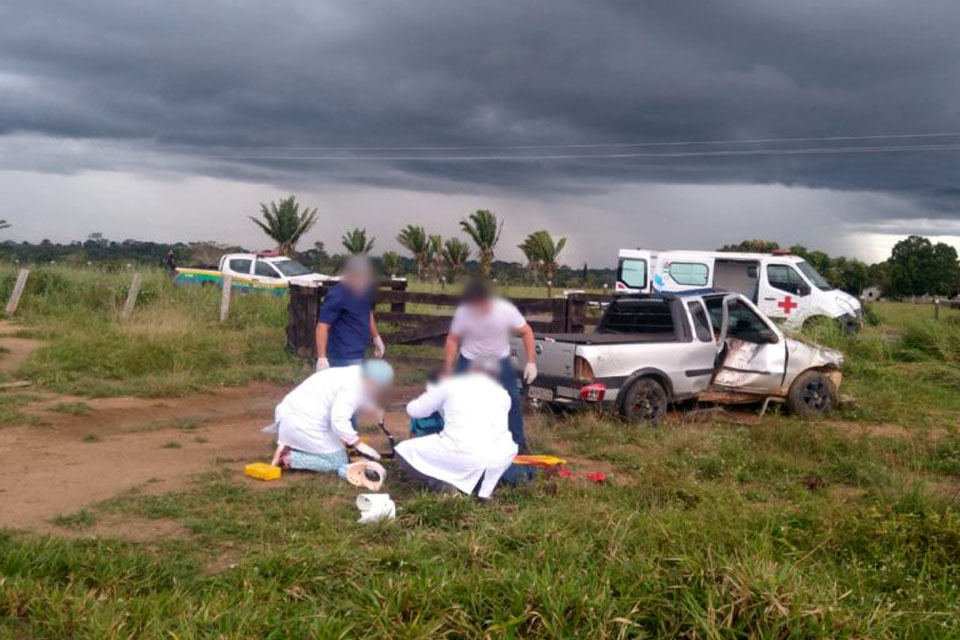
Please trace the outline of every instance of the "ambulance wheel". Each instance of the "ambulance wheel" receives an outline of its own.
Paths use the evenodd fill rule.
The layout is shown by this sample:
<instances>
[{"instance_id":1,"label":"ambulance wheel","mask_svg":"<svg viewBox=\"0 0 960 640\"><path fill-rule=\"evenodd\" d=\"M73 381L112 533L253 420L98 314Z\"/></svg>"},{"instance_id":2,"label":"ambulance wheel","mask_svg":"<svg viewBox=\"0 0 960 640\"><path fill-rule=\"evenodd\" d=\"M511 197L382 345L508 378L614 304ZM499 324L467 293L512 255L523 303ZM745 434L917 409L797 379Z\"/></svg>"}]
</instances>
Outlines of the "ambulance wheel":
<instances>
[{"instance_id":1,"label":"ambulance wheel","mask_svg":"<svg viewBox=\"0 0 960 640\"><path fill-rule=\"evenodd\" d=\"M627 389L625 397L621 407L621 412L624 418L632 422L656 425L660 423L666 415L668 404L668 395L666 390L660 382L651 377L645 377L637 380Z\"/></svg>"},{"instance_id":2,"label":"ambulance wheel","mask_svg":"<svg viewBox=\"0 0 960 640\"><path fill-rule=\"evenodd\" d=\"M833 384L827 375L820 371L814 371L803 372L794 382L787 395L787 407L791 413L803 418L813 418L827 415L837 404L837 394Z\"/></svg>"}]
</instances>

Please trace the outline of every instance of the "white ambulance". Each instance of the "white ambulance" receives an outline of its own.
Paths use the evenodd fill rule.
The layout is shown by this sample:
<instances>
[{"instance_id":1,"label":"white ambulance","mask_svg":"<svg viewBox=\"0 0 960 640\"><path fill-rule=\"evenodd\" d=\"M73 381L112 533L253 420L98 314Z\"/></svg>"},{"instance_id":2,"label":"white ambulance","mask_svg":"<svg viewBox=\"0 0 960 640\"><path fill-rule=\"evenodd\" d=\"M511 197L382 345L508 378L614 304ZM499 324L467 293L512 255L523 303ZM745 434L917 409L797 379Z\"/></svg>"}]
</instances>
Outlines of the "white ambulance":
<instances>
[{"instance_id":1,"label":"white ambulance","mask_svg":"<svg viewBox=\"0 0 960 640\"><path fill-rule=\"evenodd\" d=\"M862 306L856 297L833 287L809 264L800 257L785 251L768 254L685 250L660 251L641 249L619 251L618 273L615 291L619 293L663 293L708 289L713 289L741 293L750 299L769 317L784 324L787 329L799 329L808 320L826 318L835 320L845 329L858 330L862 323Z\"/></svg>"}]
</instances>

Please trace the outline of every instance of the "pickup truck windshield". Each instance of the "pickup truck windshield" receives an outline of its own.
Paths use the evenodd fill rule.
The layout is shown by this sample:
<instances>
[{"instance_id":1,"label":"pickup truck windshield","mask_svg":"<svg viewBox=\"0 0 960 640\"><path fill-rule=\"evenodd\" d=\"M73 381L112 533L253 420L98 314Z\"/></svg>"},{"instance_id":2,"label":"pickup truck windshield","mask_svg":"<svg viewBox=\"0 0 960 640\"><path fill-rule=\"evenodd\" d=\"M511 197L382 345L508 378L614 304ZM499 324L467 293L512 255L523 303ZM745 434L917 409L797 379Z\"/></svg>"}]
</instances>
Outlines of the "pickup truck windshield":
<instances>
[{"instance_id":1,"label":"pickup truck windshield","mask_svg":"<svg viewBox=\"0 0 960 640\"><path fill-rule=\"evenodd\" d=\"M658 299L642 299L620 298L612 301L597 330L600 333L660 333L673 336L675 332L673 318L669 304L666 300Z\"/></svg>"},{"instance_id":2,"label":"pickup truck windshield","mask_svg":"<svg viewBox=\"0 0 960 640\"><path fill-rule=\"evenodd\" d=\"M796 264L800 270L810 281L815 286L819 289L825 291L831 291L833 288L810 264L805 261L800 261Z\"/></svg>"},{"instance_id":3,"label":"pickup truck windshield","mask_svg":"<svg viewBox=\"0 0 960 640\"><path fill-rule=\"evenodd\" d=\"M295 260L284 260L282 261L277 261L272 263L285 277L293 277L311 273L310 270Z\"/></svg>"}]
</instances>

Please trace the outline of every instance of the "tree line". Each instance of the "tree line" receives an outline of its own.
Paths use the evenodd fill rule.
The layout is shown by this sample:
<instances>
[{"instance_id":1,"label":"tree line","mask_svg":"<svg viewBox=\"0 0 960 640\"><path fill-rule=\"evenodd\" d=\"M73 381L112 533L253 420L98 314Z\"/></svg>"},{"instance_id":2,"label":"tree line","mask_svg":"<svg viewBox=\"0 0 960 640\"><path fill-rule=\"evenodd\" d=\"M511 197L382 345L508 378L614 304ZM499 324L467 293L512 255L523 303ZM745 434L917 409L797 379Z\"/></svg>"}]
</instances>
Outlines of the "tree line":
<instances>
[{"instance_id":1,"label":"tree line","mask_svg":"<svg viewBox=\"0 0 960 640\"><path fill-rule=\"evenodd\" d=\"M473 248L459 237L444 238L439 234L430 234L423 225L409 224L402 228L395 239L409 253L418 278L423 281L433 279L442 284L456 279L464 274L475 255L479 273L485 277L491 277L497 248L505 222L490 210L478 210L460 221L460 227L473 244ZM301 208L295 197L291 196L279 201L261 205L259 217L250 216L251 220L276 243L277 250L286 255L297 257L296 244L316 223L317 209ZM566 238L555 239L549 231L542 229L530 233L519 246L527 260L526 279L551 286L558 273L560 255L566 243ZM376 237L369 237L365 228L355 228L347 231L341 238L341 244L348 254L371 254L375 246ZM401 275L404 263L401 256L395 252L386 252L379 258L386 275ZM585 282L588 275L586 267L582 274ZM314 246L319 251L323 247Z\"/></svg>"},{"instance_id":2,"label":"tree line","mask_svg":"<svg viewBox=\"0 0 960 640\"><path fill-rule=\"evenodd\" d=\"M308 249L298 250L298 244L317 222L317 209L303 208L293 195L261 206L259 217L249 217L274 242L277 250L322 273L336 273L351 254L369 254L387 276L417 275L418 279L448 283L464 275L480 275L503 282L591 288L612 286L616 276L613 268L580 268L559 264L567 238L556 238L546 229L532 231L519 245L526 263L497 260L496 254L505 222L490 210L477 210L460 221L460 228L467 239L430 234L423 225L406 224L395 237L407 255L389 251L375 257L376 240L362 227L347 230L339 241L344 253L329 252L323 242L316 242ZM955 247L914 235L897 242L887 260L873 264L795 245L786 248L805 259L834 286L857 295L870 286L877 286L887 297L898 298L927 295L953 297L960 294L960 265ZM0 258L10 262L94 264L105 269L121 269L128 263L164 264L171 255L176 264L215 265L223 253L246 252L245 248L216 242L162 243L135 240L111 241L101 233L93 233L85 240L62 244L44 240L39 243L0 242ZM770 252L782 249L776 241L754 239L722 246L719 251ZM0 219L0 230L11 225Z\"/></svg>"},{"instance_id":3,"label":"tree line","mask_svg":"<svg viewBox=\"0 0 960 640\"><path fill-rule=\"evenodd\" d=\"M860 294L866 287L877 286L885 296L893 298L924 296L956 297L960 292L960 267L957 250L952 246L942 242L934 243L927 238L911 235L895 244L887 260L869 265L860 260L843 257L832 257L824 252L810 249L798 244L787 248L791 253L802 257L834 286L854 294ZM770 252L781 250L780 245L774 241L755 239L721 247L719 251Z\"/></svg>"}]
</instances>

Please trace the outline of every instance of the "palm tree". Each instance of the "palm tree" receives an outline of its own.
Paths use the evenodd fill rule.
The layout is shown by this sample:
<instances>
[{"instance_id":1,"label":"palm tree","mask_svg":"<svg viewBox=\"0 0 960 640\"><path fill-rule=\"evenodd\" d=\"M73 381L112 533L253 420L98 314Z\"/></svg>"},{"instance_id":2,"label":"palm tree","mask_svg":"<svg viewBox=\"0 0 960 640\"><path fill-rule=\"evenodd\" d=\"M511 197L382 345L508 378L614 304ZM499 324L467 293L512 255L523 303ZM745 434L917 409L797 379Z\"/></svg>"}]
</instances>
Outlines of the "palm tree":
<instances>
[{"instance_id":1,"label":"palm tree","mask_svg":"<svg viewBox=\"0 0 960 640\"><path fill-rule=\"evenodd\" d=\"M534 239L534 234L530 234L519 247L524 254L527 260L527 268L530 274L532 282L537 282L537 275L541 267L541 265L538 248Z\"/></svg>"},{"instance_id":2,"label":"palm tree","mask_svg":"<svg viewBox=\"0 0 960 640\"><path fill-rule=\"evenodd\" d=\"M532 255L538 264L549 287L551 287L553 278L556 271L558 257L565 245L566 237L555 240L547 230L540 230L529 234L520 247L526 253L529 248L528 260Z\"/></svg>"},{"instance_id":3,"label":"palm tree","mask_svg":"<svg viewBox=\"0 0 960 640\"><path fill-rule=\"evenodd\" d=\"M396 238L398 243L406 249L412 254L416 264L418 279L423 280L426 265L428 260L430 249L430 242L423 226L409 224L403 228Z\"/></svg>"},{"instance_id":4,"label":"palm tree","mask_svg":"<svg viewBox=\"0 0 960 640\"><path fill-rule=\"evenodd\" d=\"M281 254L292 257L297 243L306 232L314 225L317 212L316 207L312 210L306 208L301 212L295 196L279 200L279 204L271 202L269 206L261 203L261 215L265 222L250 215L250 219L256 224L272 239L277 242L277 249Z\"/></svg>"},{"instance_id":5,"label":"palm tree","mask_svg":"<svg viewBox=\"0 0 960 640\"><path fill-rule=\"evenodd\" d=\"M395 252L386 252L381 257L382 266L385 274L392 278L396 276L400 266L400 256Z\"/></svg>"},{"instance_id":6,"label":"palm tree","mask_svg":"<svg viewBox=\"0 0 960 640\"><path fill-rule=\"evenodd\" d=\"M365 228L354 228L343 235L341 240L342 244L351 255L366 254L372 250L376 239L372 236L368 241Z\"/></svg>"},{"instance_id":7,"label":"palm tree","mask_svg":"<svg viewBox=\"0 0 960 640\"><path fill-rule=\"evenodd\" d=\"M471 238L478 248L482 272L485 277L489 277L491 264L494 256L494 249L499 240L503 225L502 221L498 221L497 216L490 210L478 210L465 219L460 221L461 227Z\"/></svg>"},{"instance_id":8,"label":"palm tree","mask_svg":"<svg viewBox=\"0 0 960 640\"><path fill-rule=\"evenodd\" d=\"M466 243L457 238L450 238L444 243L442 252L443 260L447 267L453 279L462 274L466 263L469 259L470 255L470 248Z\"/></svg>"},{"instance_id":9,"label":"palm tree","mask_svg":"<svg viewBox=\"0 0 960 640\"><path fill-rule=\"evenodd\" d=\"M441 235L430 235L430 257L433 263L434 274L443 289L444 284L443 275L442 273L444 261L443 254L443 243Z\"/></svg>"},{"instance_id":10,"label":"palm tree","mask_svg":"<svg viewBox=\"0 0 960 640\"><path fill-rule=\"evenodd\" d=\"M4 219L0 219L0 229L6 229L12 226L11 223L8 222Z\"/></svg>"}]
</instances>

